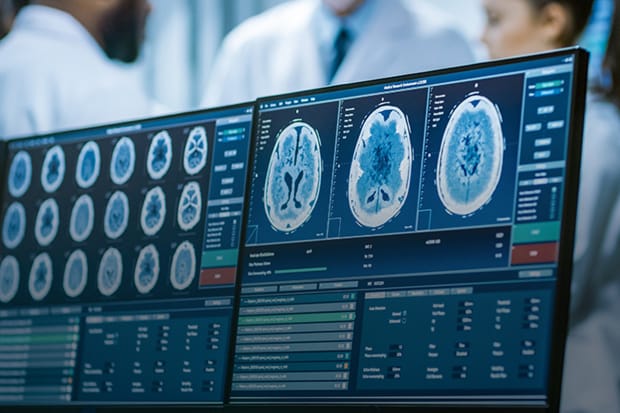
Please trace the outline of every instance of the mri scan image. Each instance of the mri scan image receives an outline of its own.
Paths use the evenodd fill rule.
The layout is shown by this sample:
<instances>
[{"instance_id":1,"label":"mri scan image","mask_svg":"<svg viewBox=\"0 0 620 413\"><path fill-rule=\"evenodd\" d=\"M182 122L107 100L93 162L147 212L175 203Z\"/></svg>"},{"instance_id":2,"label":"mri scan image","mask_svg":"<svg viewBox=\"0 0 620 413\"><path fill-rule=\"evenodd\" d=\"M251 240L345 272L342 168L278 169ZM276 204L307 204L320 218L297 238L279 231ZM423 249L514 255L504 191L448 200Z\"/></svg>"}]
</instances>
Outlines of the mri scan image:
<instances>
[{"instance_id":1,"label":"mri scan image","mask_svg":"<svg viewBox=\"0 0 620 413\"><path fill-rule=\"evenodd\" d=\"M197 182L190 182L184 186L179 202L177 216L177 220L180 228L184 231L188 231L194 228L200 220L200 214L202 205L200 188Z\"/></svg>"},{"instance_id":2,"label":"mri scan image","mask_svg":"<svg viewBox=\"0 0 620 413\"><path fill-rule=\"evenodd\" d=\"M51 288L53 278L52 267L52 261L48 253L41 253L35 257L31 269L29 279L29 291L33 299L37 301L43 300L49 292Z\"/></svg>"},{"instance_id":3,"label":"mri scan image","mask_svg":"<svg viewBox=\"0 0 620 413\"><path fill-rule=\"evenodd\" d=\"M99 175L101 163L100 152L98 144L93 141L89 141L82 147L77 160L76 177L76 182L80 188L89 188L95 183Z\"/></svg>"},{"instance_id":4,"label":"mri scan image","mask_svg":"<svg viewBox=\"0 0 620 413\"><path fill-rule=\"evenodd\" d=\"M155 246L151 244L143 248L140 252L137 261L134 276L134 280L136 288L141 294L146 294L150 292L157 282L160 270L159 261L159 254Z\"/></svg>"},{"instance_id":5,"label":"mri scan image","mask_svg":"<svg viewBox=\"0 0 620 413\"><path fill-rule=\"evenodd\" d=\"M58 144L49 149L46 154L43 163L41 174L41 183L43 188L47 193L51 193L57 190L63 181L66 167L65 160L65 155L63 150Z\"/></svg>"},{"instance_id":6,"label":"mri scan image","mask_svg":"<svg viewBox=\"0 0 620 413\"><path fill-rule=\"evenodd\" d=\"M188 175L194 175L200 172L206 164L207 159L208 143L205 127L195 127L190 132L185 145L183 161L184 169Z\"/></svg>"},{"instance_id":7,"label":"mri scan image","mask_svg":"<svg viewBox=\"0 0 620 413\"><path fill-rule=\"evenodd\" d=\"M13 202L7 209L4 217L2 231L2 238L5 246L10 249L16 248L22 241L25 235L26 223L26 213L23 205L18 202Z\"/></svg>"},{"instance_id":8,"label":"mri scan image","mask_svg":"<svg viewBox=\"0 0 620 413\"><path fill-rule=\"evenodd\" d=\"M9 192L13 197L18 198L22 196L30 187L32 176L32 163L30 155L25 151L19 151L14 157L9 170L8 186Z\"/></svg>"},{"instance_id":9,"label":"mri scan image","mask_svg":"<svg viewBox=\"0 0 620 413\"><path fill-rule=\"evenodd\" d=\"M151 179L156 180L161 179L168 171L170 167L172 159L172 150L171 137L167 131L161 131L154 136L149 147L147 159L147 172Z\"/></svg>"},{"instance_id":10,"label":"mri scan image","mask_svg":"<svg viewBox=\"0 0 620 413\"><path fill-rule=\"evenodd\" d=\"M86 254L81 250L75 250L69 257L66 263L63 280L63 289L68 297L74 298L82 294L87 284L88 272L88 266Z\"/></svg>"},{"instance_id":11,"label":"mri scan image","mask_svg":"<svg viewBox=\"0 0 620 413\"><path fill-rule=\"evenodd\" d=\"M123 137L115 144L113 151L110 164L110 175L112 182L118 185L123 185L130 179L134 171L136 156L134 143L129 137Z\"/></svg>"},{"instance_id":12,"label":"mri scan image","mask_svg":"<svg viewBox=\"0 0 620 413\"><path fill-rule=\"evenodd\" d=\"M500 113L494 104L484 96L474 95L467 98L456 107L450 117L442 139L436 176L437 187L439 196L446 209L453 214L465 216L475 212L489 201L499 181L502 167L504 147Z\"/></svg>"},{"instance_id":13,"label":"mri scan image","mask_svg":"<svg viewBox=\"0 0 620 413\"><path fill-rule=\"evenodd\" d=\"M364 226L373 228L381 226L399 213L407 197L409 191L413 157L410 139L410 131L406 116L398 107L386 105L376 108L364 121L354 152L349 175L348 193L349 205L351 211L358 223Z\"/></svg>"},{"instance_id":14,"label":"mri scan image","mask_svg":"<svg viewBox=\"0 0 620 413\"><path fill-rule=\"evenodd\" d=\"M104 231L107 237L111 239L117 239L124 233L127 227L129 219L129 203L126 194L120 191L116 191L112 195L109 200L106 207L104 219Z\"/></svg>"},{"instance_id":15,"label":"mri scan image","mask_svg":"<svg viewBox=\"0 0 620 413\"><path fill-rule=\"evenodd\" d=\"M287 233L293 231L301 226L309 219L316 204L319 193L322 170L322 160L320 150L320 141L317 132L305 122L298 121L289 125L279 133L268 166L264 191L264 206L266 214L271 224L276 230Z\"/></svg>"},{"instance_id":16,"label":"mri scan image","mask_svg":"<svg viewBox=\"0 0 620 413\"><path fill-rule=\"evenodd\" d=\"M184 290L190 286L195 276L196 266L196 259L194 246L189 241L183 241L177 248L173 256L170 275L170 280L173 287L177 290Z\"/></svg>"},{"instance_id":17,"label":"mri scan image","mask_svg":"<svg viewBox=\"0 0 620 413\"><path fill-rule=\"evenodd\" d=\"M38 243L42 246L48 246L55 238L58 232L59 226L59 210L57 202L53 199L49 198L42 203L37 214L35 224L35 237Z\"/></svg>"},{"instance_id":18,"label":"mri scan image","mask_svg":"<svg viewBox=\"0 0 620 413\"><path fill-rule=\"evenodd\" d=\"M105 296L110 296L116 292L120 286L122 281L122 274L123 268L122 257L118 249L114 248L109 248L103 255L98 269L97 284L98 288L101 294Z\"/></svg>"},{"instance_id":19,"label":"mri scan image","mask_svg":"<svg viewBox=\"0 0 620 413\"><path fill-rule=\"evenodd\" d=\"M77 199L72 209L69 228L71 237L75 242L83 242L91 235L94 225L94 204L91 197L85 193Z\"/></svg>"},{"instance_id":20,"label":"mri scan image","mask_svg":"<svg viewBox=\"0 0 620 413\"><path fill-rule=\"evenodd\" d=\"M166 201L165 196L161 187L155 187L148 191L145 196L144 199L141 212L141 227L146 236L151 236L157 234L162 227L165 219L166 211Z\"/></svg>"},{"instance_id":21,"label":"mri scan image","mask_svg":"<svg viewBox=\"0 0 620 413\"><path fill-rule=\"evenodd\" d=\"M7 303L11 301L15 296L18 290L19 284L19 264L16 258L12 256L6 256L0 264L0 302Z\"/></svg>"}]
</instances>

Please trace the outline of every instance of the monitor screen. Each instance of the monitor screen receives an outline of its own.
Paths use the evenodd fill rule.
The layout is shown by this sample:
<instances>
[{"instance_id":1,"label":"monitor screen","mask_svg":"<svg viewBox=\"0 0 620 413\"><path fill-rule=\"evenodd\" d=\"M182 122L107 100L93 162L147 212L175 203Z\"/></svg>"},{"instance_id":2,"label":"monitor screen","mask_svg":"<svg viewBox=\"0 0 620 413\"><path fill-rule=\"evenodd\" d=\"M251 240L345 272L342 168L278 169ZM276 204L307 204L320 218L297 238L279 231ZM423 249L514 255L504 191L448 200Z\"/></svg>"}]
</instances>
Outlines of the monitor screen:
<instances>
[{"instance_id":1,"label":"monitor screen","mask_svg":"<svg viewBox=\"0 0 620 413\"><path fill-rule=\"evenodd\" d=\"M231 403L406 404L424 406L513 406L545 410L557 403L570 277L576 192L585 87L585 52L572 49L558 52L415 75L259 99L257 103L240 261L240 291L231 382Z\"/></svg>"},{"instance_id":2,"label":"monitor screen","mask_svg":"<svg viewBox=\"0 0 620 413\"><path fill-rule=\"evenodd\" d=\"M16 140L8 142L5 166L6 184L2 194L2 235L0 267L0 404L18 405L200 403L222 403L224 399L236 274L253 105L248 104L148 120Z\"/></svg>"}]
</instances>

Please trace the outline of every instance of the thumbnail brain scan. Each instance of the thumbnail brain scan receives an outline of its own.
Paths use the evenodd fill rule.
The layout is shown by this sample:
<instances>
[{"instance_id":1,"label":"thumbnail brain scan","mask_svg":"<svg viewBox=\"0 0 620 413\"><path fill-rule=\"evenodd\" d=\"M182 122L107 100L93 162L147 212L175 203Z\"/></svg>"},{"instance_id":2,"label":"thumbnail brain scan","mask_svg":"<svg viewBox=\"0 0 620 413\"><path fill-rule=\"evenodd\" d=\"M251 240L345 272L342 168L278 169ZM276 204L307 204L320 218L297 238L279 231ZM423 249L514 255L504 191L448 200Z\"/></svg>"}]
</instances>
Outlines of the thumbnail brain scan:
<instances>
[{"instance_id":1,"label":"thumbnail brain scan","mask_svg":"<svg viewBox=\"0 0 620 413\"><path fill-rule=\"evenodd\" d=\"M298 121L292 123L279 133L270 159L266 176L264 194L264 206L266 214L271 224L276 230L287 233L293 231L301 226L309 219L316 204L319 194L322 171L322 160L320 150L320 142L318 134L311 126L304 122Z\"/></svg>"},{"instance_id":2,"label":"thumbnail brain scan","mask_svg":"<svg viewBox=\"0 0 620 413\"><path fill-rule=\"evenodd\" d=\"M43 300L47 295L51 288L53 278L52 261L48 253L41 253L35 257L31 268L28 285L30 294L34 300L39 301Z\"/></svg>"},{"instance_id":3,"label":"thumbnail brain scan","mask_svg":"<svg viewBox=\"0 0 620 413\"><path fill-rule=\"evenodd\" d=\"M110 164L110 175L112 182L118 185L123 185L130 179L134 171L136 155L135 152L135 147L133 141L127 137L123 137L115 144L113 151Z\"/></svg>"},{"instance_id":4,"label":"thumbnail brain scan","mask_svg":"<svg viewBox=\"0 0 620 413\"><path fill-rule=\"evenodd\" d=\"M62 183L64 177L66 165L65 162L65 155L63 149L57 145L49 149L46 154L43 163L41 174L41 183L43 188L47 193L51 193L57 190Z\"/></svg>"},{"instance_id":5,"label":"thumbnail brain scan","mask_svg":"<svg viewBox=\"0 0 620 413\"><path fill-rule=\"evenodd\" d=\"M207 158L208 144L206 130L202 127L195 127L190 132L185 145L183 161L184 169L188 175L194 175L200 172L206 164Z\"/></svg>"},{"instance_id":6,"label":"thumbnail brain scan","mask_svg":"<svg viewBox=\"0 0 620 413\"><path fill-rule=\"evenodd\" d=\"M159 261L159 254L155 246L151 244L143 248L140 252L137 261L134 276L134 282L137 290L142 294L146 294L150 292L156 284L158 279L160 270Z\"/></svg>"},{"instance_id":7,"label":"thumbnail brain scan","mask_svg":"<svg viewBox=\"0 0 620 413\"><path fill-rule=\"evenodd\" d=\"M76 176L75 176L77 185L81 188L90 188L96 181L100 172L100 166L101 160L99 147L95 141L88 141L82 148L77 159Z\"/></svg>"},{"instance_id":8,"label":"thumbnail brain scan","mask_svg":"<svg viewBox=\"0 0 620 413\"><path fill-rule=\"evenodd\" d=\"M19 284L19 264L16 258L11 256L6 256L0 264L0 302L7 303L11 301L15 296L18 290Z\"/></svg>"},{"instance_id":9,"label":"thumbnail brain scan","mask_svg":"<svg viewBox=\"0 0 620 413\"><path fill-rule=\"evenodd\" d=\"M22 241L25 235L26 223L26 214L23 205L17 202L13 202L6 210L3 222L2 235L3 242L6 247L10 249L16 248Z\"/></svg>"},{"instance_id":10,"label":"thumbnail brain scan","mask_svg":"<svg viewBox=\"0 0 620 413\"><path fill-rule=\"evenodd\" d=\"M503 159L504 143L501 127L500 113L494 104L486 97L475 95L467 98L456 107L451 115L444 133L440 149L436 178L439 197L447 210L453 214L465 216L474 213L489 201L500 179Z\"/></svg>"},{"instance_id":11,"label":"thumbnail brain scan","mask_svg":"<svg viewBox=\"0 0 620 413\"><path fill-rule=\"evenodd\" d=\"M200 220L200 215L202 204L200 188L197 182L190 182L184 186L179 202L177 214L177 220L180 228L184 231L188 231L194 228Z\"/></svg>"},{"instance_id":12,"label":"thumbnail brain scan","mask_svg":"<svg viewBox=\"0 0 620 413\"><path fill-rule=\"evenodd\" d=\"M122 274L123 268L122 257L117 248L109 248L103 255L99 266L97 278L97 285L101 294L105 296L110 296L116 292L120 286L122 281Z\"/></svg>"},{"instance_id":13,"label":"thumbnail brain scan","mask_svg":"<svg viewBox=\"0 0 620 413\"><path fill-rule=\"evenodd\" d=\"M89 237L92 232L94 225L94 204L91 197L85 193L77 199L72 209L69 228L71 237L75 242L83 242Z\"/></svg>"},{"instance_id":14,"label":"thumbnail brain scan","mask_svg":"<svg viewBox=\"0 0 620 413\"><path fill-rule=\"evenodd\" d=\"M374 110L364 121L354 152L349 175L348 193L349 205L351 211L358 223L364 226L373 228L381 226L399 213L408 195L412 165L412 152L410 140L410 132L407 119L402 111L394 106L381 106Z\"/></svg>"},{"instance_id":15,"label":"thumbnail brain scan","mask_svg":"<svg viewBox=\"0 0 620 413\"><path fill-rule=\"evenodd\" d=\"M24 151L19 151L14 157L9 170L8 186L9 192L13 197L18 198L22 196L30 187L32 175L32 164L30 155Z\"/></svg>"},{"instance_id":16,"label":"thumbnail brain scan","mask_svg":"<svg viewBox=\"0 0 620 413\"><path fill-rule=\"evenodd\" d=\"M196 268L196 259L194 246L189 241L183 241L177 248L173 256L171 268L170 279L172 286L177 290L183 290L189 287L194 279Z\"/></svg>"},{"instance_id":17,"label":"thumbnail brain scan","mask_svg":"<svg viewBox=\"0 0 620 413\"><path fill-rule=\"evenodd\" d=\"M49 198L42 203L37 214L35 224L35 237L38 243L42 246L48 246L55 238L58 232L59 226L59 210L57 202L53 199Z\"/></svg>"},{"instance_id":18,"label":"thumbnail brain scan","mask_svg":"<svg viewBox=\"0 0 620 413\"><path fill-rule=\"evenodd\" d=\"M148 191L145 196L144 199L141 212L141 226L144 233L148 236L152 236L158 233L162 227L165 219L166 211L166 201L165 196L161 187L155 187Z\"/></svg>"},{"instance_id":19,"label":"thumbnail brain scan","mask_svg":"<svg viewBox=\"0 0 620 413\"><path fill-rule=\"evenodd\" d=\"M116 191L112 195L109 200L106 207L104 219L104 231L107 237L111 239L117 239L124 233L127 227L129 219L129 203L126 194L120 191Z\"/></svg>"},{"instance_id":20,"label":"thumbnail brain scan","mask_svg":"<svg viewBox=\"0 0 620 413\"><path fill-rule=\"evenodd\" d=\"M149 147L147 159L147 172L151 179L156 180L161 179L168 171L170 167L172 159L172 150L171 137L167 131L161 131L154 136Z\"/></svg>"},{"instance_id":21,"label":"thumbnail brain scan","mask_svg":"<svg viewBox=\"0 0 620 413\"><path fill-rule=\"evenodd\" d=\"M86 254L81 250L75 250L69 257L66 263L63 280L63 289L68 297L74 298L82 294L87 284L88 272L88 266Z\"/></svg>"}]
</instances>

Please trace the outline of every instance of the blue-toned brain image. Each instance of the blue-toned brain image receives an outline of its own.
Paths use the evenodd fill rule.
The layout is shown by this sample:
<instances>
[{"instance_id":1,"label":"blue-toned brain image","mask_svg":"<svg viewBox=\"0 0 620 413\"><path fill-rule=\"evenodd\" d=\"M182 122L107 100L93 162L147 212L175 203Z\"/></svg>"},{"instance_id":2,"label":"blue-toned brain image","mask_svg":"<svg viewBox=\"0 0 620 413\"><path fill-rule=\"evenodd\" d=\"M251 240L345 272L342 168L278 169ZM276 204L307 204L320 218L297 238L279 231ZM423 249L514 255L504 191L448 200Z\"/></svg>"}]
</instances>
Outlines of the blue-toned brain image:
<instances>
[{"instance_id":1,"label":"blue-toned brain image","mask_svg":"<svg viewBox=\"0 0 620 413\"><path fill-rule=\"evenodd\" d=\"M130 179L134 171L135 165L135 147L133 141L127 137L122 137L116 144L113 151L110 164L110 175L112 182L118 185L123 185Z\"/></svg>"},{"instance_id":2,"label":"blue-toned brain image","mask_svg":"<svg viewBox=\"0 0 620 413\"><path fill-rule=\"evenodd\" d=\"M147 162L147 172L151 179L156 180L161 179L168 171L170 167L172 159L172 150L171 137L167 131L161 131L153 137L148 151Z\"/></svg>"},{"instance_id":3,"label":"blue-toned brain image","mask_svg":"<svg viewBox=\"0 0 620 413\"><path fill-rule=\"evenodd\" d=\"M52 261L48 253L41 253L35 257L31 269L29 279L29 291L33 299L37 301L43 300L49 292L51 288L53 277Z\"/></svg>"},{"instance_id":4,"label":"blue-toned brain image","mask_svg":"<svg viewBox=\"0 0 620 413\"><path fill-rule=\"evenodd\" d=\"M177 290L184 290L190 286L195 276L196 268L196 258L194 246L189 241L183 241L177 248L174 254L171 267L170 280L173 287Z\"/></svg>"},{"instance_id":5,"label":"blue-toned brain image","mask_svg":"<svg viewBox=\"0 0 620 413\"><path fill-rule=\"evenodd\" d=\"M164 193L161 187L155 187L148 191L145 196L142 207L141 216L141 227L146 236L151 236L157 234L162 227L165 220L166 210L166 201Z\"/></svg>"},{"instance_id":6,"label":"blue-toned brain image","mask_svg":"<svg viewBox=\"0 0 620 413\"><path fill-rule=\"evenodd\" d=\"M472 214L488 202L496 188L500 178L503 160L504 142L501 126L500 112L490 100L483 96L475 95L467 98L457 106L451 115L444 133L440 150L436 178L438 193L443 204L450 213L464 216Z\"/></svg>"},{"instance_id":7,"label":"blue-toned brain image","mask_svg":"<svg viewBox=\"0 0 620 413\"><path fill-rule=\"evenodd\" d=\"M109 248L103 255L99 267L97 281L98 288L101 294L105 296L110 296L116 292L121 285L123 268L122 257L117 248Z\"/></svg>"},{"instance_id":8,"label":"blue-toned brain image","mask_svg":"<svg viewBox=\"0 0 620 413\"><path fill-rule=\"evenodd\" d=\"M208 144L206 130L202 127L195 127L190 132L185 145L183 162L186 173L190 175L194 175L200 172L206 164L207 158Z\"/></svg>"},{"instance_id":9,"label":"blue-toned brain image","mask_svg":"<svg viewBox=\"0 0 620 413\"><path fill-rule=\"evenodd\" d=\"M22 204L14 201L7 209L4 217L2 231L2 238L5 246L10 249L16 248L22 241L24 237L26 228L26 214L25 209Z\"/></svg>"},{"instance_id":10,"label":"blue-toned brain image","mask_svg":"<svg viewBox=\"0 0 620 413\"><path fill-rule=\"evenodd\" d=\"M88 141L82 148L78 156L76 172L76 181L79 187L83 188L87 188L93 185L96 181L100 172L100 163L101 163L99 147L95 141Z\"/></svg>"},{"instance_id":11,"label":"blue-toned brain image","mask_svg":"<svg viewBox=\"0 0 620 413\"><path fill-rule=\"evenodd\" d=\"M76 242L83 242L91 235L94 225L94 204L91 197L85 193L77 199L72 209L69 228L72 239Z\"/></svg>"},{"instance_id":12,"label":"blue-toned brain image","mask_svg":"<svg viewBox=\"0 0 620 413\"><path fill-rule=\"evenodd\" d=\"M129 219L129 203L126 194L120 191L116 191L111 196L107 204L104 219L104 233L111 239L117 239L124 233L127 227Z\"/></svg>"},{"instance_id":13,"label":"blue-toned brain image","mask_svg":"<svg viewBox=\"0 0 620 413\"><path fill-rule=\"evenodd\" d=\"M322 158L320 150L320 142L318 134L311 126L304 122L298 121L292 123L279 133L270 160L266 176L264 204L266 214L271 224L276 230L287 233L295 230L305 223L310 217L318 199L322 172Z\"/></svg>"},{"instance_id":14,"label":"blue-toned brain image","mask_svg":"<svg viewBox=\"0 0 620 413\"><path fill-rule=\"evenodd\" d=\"M373 228L381 226L399 213L407 197L410 185L413 157L410 139L410 130L407 119L403 112L398 107L386 105L376 108L364 121L354 152L349 175L348 193L349 205L351 211L358 223L364 226Z\"/></svg>"},{"instance_id":15,"label":"blue-toned brain image","mask_svg":"<svg viewBox=\"0 0 620 413\"><path fill-rule=\"evenodd\" d=\"M200 188L197 182L190 182L184 186L179 202L177 213L177 219L179 227L184 231L188 231L194 228L200 220L200 213L202 204Z\"/></svg>"},{"instance_id":16,"label":"blue-toned brain image","mask_svg":"<svg viewBox=\"0 0 620 413\"><path fill-rule=\"evenodd\" d=\"M157 282L160 270L159 263L159 254L155 246L151 244L143 248L140 252L137 261L134 276L134 280L136 288L141 294L146 294L150 292Z\"/></svg>"},{"instance_id":17,"label":"blue-toned brain image","mask_svg":"<svg viewBox=\"0 0 620 413\"><path fill-rule=\"evenodd\" d=\"M35 222L35 237L38 243L42 246L48 246L55 238L58 232L59 226L59 210L57 202L53 199L49 198L42 203L37 214Z\"/></svg>"},{"instance_id":18,"label":"blue-toned brain image","mask_svg":"<svg viewBox=\"0 0 620 413\"><path fill-rule=\"evenodd\" d=\"M41 174L41 183L43 188L47 193L51 193L57 190L62 183L64 177L66 165L65 162L65 155L63 149L57 145L49 149L46 154L43 163Z\"/></svg>"},{"instance_id":19,"label":"blue-toned brain image","mask_svg":"<svg viewBox=\"0 0 620 413\"><path fill-rule=\"evenodd\" d=\"M30 187L32 175L32 164L30 155L24 151L19 151L14 157L9 170L8 186L9 192L13 197L18 198L22 196Z\"/></svg>"},{"instance_id":20,"label":"blue-toned brain image","mask_svg":"<svg viewBox=\"0 0 620 413\"><path fill-rule=\"evenodd\" d=\"M65 268L63 280L63 289L68 297L74 298L82 294L87 284L88 272L88 266L86 254L81 250L76 250L68 258Z\"/></svg>"},{"instance_id":21,"label":"blue-toned brain image","mask_svg":"<svg viewBox=\"0 0 620 413\"><path fill-rule=\"evenodd\" d=\"M15 296L19 287L19 264L16 258L12 256L8 256L4 258L0 264L0 302L7 303L11 301Z\"/></svg>"}]
</instances>

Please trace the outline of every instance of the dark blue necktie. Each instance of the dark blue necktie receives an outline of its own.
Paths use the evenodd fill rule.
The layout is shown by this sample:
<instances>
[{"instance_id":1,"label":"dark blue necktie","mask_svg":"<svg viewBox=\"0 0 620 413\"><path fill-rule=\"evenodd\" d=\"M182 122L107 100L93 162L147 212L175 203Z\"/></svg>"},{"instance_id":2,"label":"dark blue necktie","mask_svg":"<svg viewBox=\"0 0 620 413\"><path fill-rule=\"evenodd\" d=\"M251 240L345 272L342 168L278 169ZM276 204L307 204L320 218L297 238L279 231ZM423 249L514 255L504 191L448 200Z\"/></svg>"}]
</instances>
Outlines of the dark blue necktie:
<instances>
[{"instance_id":1,"label":"dark blue necktie","mask_svg":"<svg viewBox=\"0 0 620 413\"><path fill-rule=\"evenodd\" d=\"M331 80L332 81L348 50L350 41L350 35L345 27L341 27L338 32L334 41L333 50L333 57L329 68L328 79L331 84Z\"/></svg>"}]
</instances>

